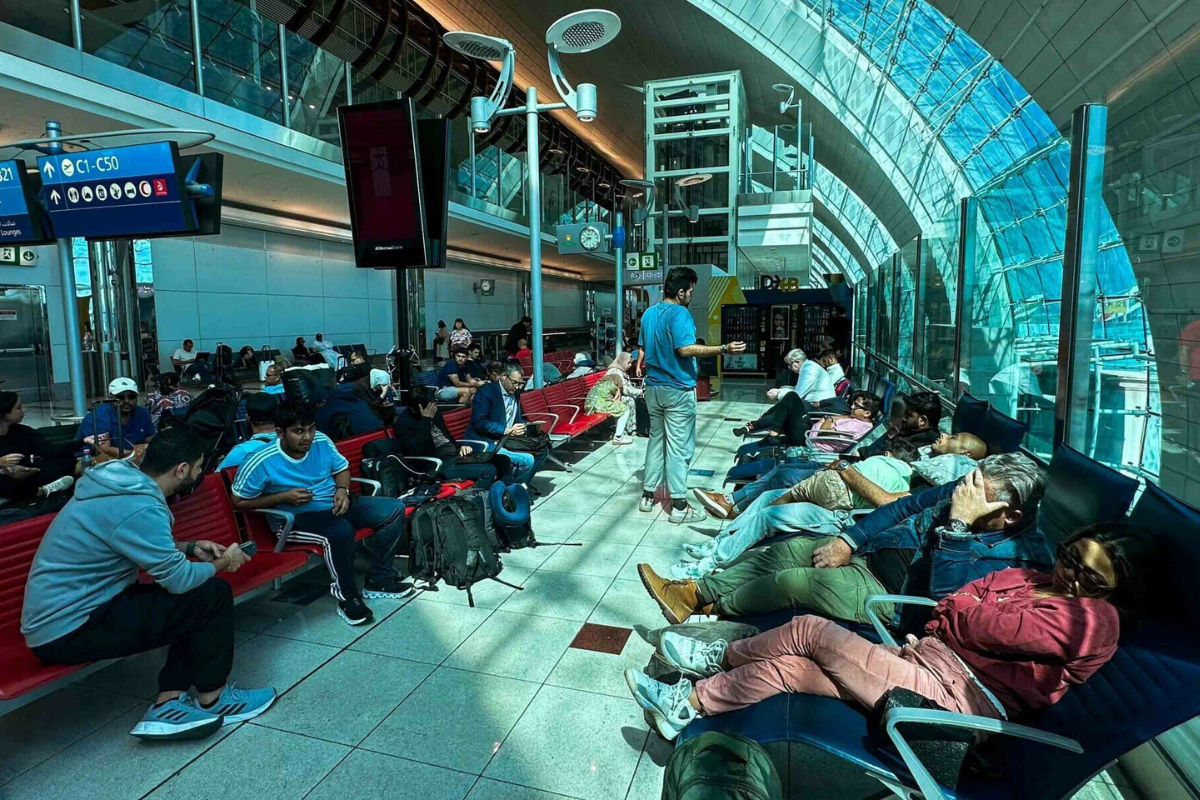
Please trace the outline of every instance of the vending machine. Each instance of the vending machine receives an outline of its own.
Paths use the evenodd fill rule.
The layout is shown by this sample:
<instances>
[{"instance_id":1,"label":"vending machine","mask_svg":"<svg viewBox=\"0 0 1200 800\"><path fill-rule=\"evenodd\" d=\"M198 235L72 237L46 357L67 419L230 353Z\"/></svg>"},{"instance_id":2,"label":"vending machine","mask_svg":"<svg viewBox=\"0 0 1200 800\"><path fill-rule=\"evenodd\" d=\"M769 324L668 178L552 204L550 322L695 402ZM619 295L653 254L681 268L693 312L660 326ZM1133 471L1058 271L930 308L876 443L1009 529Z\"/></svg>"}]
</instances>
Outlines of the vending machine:
<instances>
[{"instance_id":1,"label":"vending machine","mask_svg":"<svg viewBox=\"0 0 1200 800\"><path fill-rule=\"evenodd\" d=\"M745 304L728 304L721 307L721 343L736 341L744 342L747 350L741 354L727 354L723 356L722 368L725 375L768 375L768 353L771 316L769 307Z\"/></svg>"}]
</instances>

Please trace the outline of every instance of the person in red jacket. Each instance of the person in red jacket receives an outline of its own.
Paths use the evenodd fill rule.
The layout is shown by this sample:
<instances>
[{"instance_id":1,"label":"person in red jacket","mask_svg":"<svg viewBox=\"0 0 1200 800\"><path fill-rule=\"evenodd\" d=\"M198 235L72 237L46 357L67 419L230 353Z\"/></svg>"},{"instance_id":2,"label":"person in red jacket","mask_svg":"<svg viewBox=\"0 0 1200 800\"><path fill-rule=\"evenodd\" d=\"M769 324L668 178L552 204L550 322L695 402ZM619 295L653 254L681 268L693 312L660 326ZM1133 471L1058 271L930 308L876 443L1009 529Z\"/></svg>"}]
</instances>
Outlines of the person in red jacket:
<instances>
[{"instance_id":1,"label":"person in red jacket","mask_svg":"<svg viewBox=\"0 0 1200 800\"><path fill-rule=\"evenodd\" d=\"M636 700L650 713L660 734L671 740L696 717L734 711L780 693L807 693L853 701L870 710L890 688L906 688L953 712L1005 719L1056 703L1071 685L1081 684L1114 655L1119 635L1119 611L1137 607L1142 591L1142 568L1153 550L1152 534L1120 523L1104 523L1082 529L1059 546L1052 574L1017 567L990 573L939 601L921 639L910 635L900 648L873 643L826 619L800 615L779 628L740 641L703 643L667 631L661 640L660 655L686 676L701 678L693 687L687 679L673 685L657 682L635 669L624 673Z\"/></svg>"}]
</instances>

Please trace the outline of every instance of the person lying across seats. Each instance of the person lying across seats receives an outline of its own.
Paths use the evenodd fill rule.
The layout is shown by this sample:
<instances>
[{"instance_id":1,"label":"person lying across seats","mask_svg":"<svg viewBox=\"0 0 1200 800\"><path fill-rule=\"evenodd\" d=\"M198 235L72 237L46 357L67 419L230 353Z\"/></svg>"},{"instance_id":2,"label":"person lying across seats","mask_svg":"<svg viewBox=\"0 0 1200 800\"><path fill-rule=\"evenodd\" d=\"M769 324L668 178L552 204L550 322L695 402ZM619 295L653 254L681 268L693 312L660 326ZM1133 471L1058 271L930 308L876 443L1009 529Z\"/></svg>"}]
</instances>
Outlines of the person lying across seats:
<instances>
[{"instance_id":1,"label":"person lying across seats","mask_svg":"<svg viewBox=\"0 0 1200 800\"><path fill-rule=\"evenodd\" d=\"M737 451L738 457L753 457L756 452L767 447L784 446L809 447L821 452L845 452L851 448L874 428L880 417L882 402L876 395L863 391L851 393L847 400L849 413L827 416L813 416L809 407L794 393L787 394L758 420L734 431L738 435L745 435L752 430L757 431L768 430L774 432L763 439L744 444Z\"/></svg>"},{"instance_id":2,"label":"person lying across seats","mask_svg":"<svg viewBox=\"0 0 1200 800\"><path fill-rule=\"evenodd\" d=\"M52 665L72 665L123 657L167 646L167 659L158 677L158 697L130 733L152 739L195 738L213 733L222 726L259 716L275 701L274 689L241 690L228 683L234 656L234 606L231 585L215 576L221 571L235 571L250 558L235 545L227 548L209 541L175 542L166 497L189 492L202 478L205 442L182 426L164 430L151 441L139 466L121 459L92 467L79 479L74 496L55 517L38 548L26 584L21 630L26 642L40 660ZM139 568L149 574L153 582L137 583Z\"/></svg>"},{"instance_id":3,"label":"person lying across seats","mask_svg":"<svg viewBox=\"0 0 1200 800\"><path fill-rule=\"evenodd\" d=\"M400 599L413 593L412 584L400 580L392 562L407 540L403 502L394 498L351 495L349 463L328 437L317 432L315 408L287 400L275 410L276 440L254 453L238 469L232 487L232 503L235 511L275 510L294 514L294 524L287 541L318 544L325 550L325 562L332 578L331 592L338 601L338 615L351 626L372 622L373 614L362 598ZM375 531L371 567L361 592L353 574L356 531L365 527Z\"/></svg>"},{"instance_id":4,"label":"person lying across seats","mask_svg":"<svg viewBox=\"0 0 1200 800\"><path fill-rule=\"evenodd\" d=\"M843 533L830 539L800 535L742 555L726 569L698 580L669 581L657 575L649 564L639 564L637 572L670 623L679 624L695 613L735 617L786 609L805 609L841 620L866 623L865 598L878 594L914 594L938 599L966 583L1001 568L1044 566L1052 562L1044 537L1038 529L1036 512L1045 488L1045 472L1024 454L1001 454L984 459L979 468L956 485L950 498L860 542ZM881 614L890 615L893 611L884 605Z\"/></svg>"},{"instance_id":5,"label":"person lying across seats","mask_svg":"<svg viewBox=\"0 0 1200 800\"><path fill-rule=\"evenodd\" d=\"M858 456L863 459L883 452L892 440L901 439L917 446L922 459L951 454L966 456L977 461L986 455L986 445L976 436L964 433L951 435L941 433L936 429L941 418L941 405L935 393L923 393L909 398L904 413L899 416L899 425L895 427L896 435L886 436L869 446L859 448ZM802 461L777 465L761 476L732 493L713 492L700 489L693 490L697 499L708 512L719 519L731 519L743 512L766 491L789 488L827 465Z\"/></svg>"},{"instance_id":6,"label":"person lying across seats","mask_svg":"<svg viewBox=\"0 0 1200 800\"><path fill-rule=\"evenodd\" d=\"M698 682L658 683L636 669L625 670L625 678L637 702L649 712L659 733L669 741L699 715L715 715L743 708L780 693L803 693L849 700L870 711L891 688L909 689L951 712L1001 719L1015 718L1057 703L1072 685L1080 685L1110 660L1116 651L1123 614L1141 611L1155 553L1152 534L1120 523L1103 523L1079 530L1058 548L1057 559L1049 572L1026 568L1004 568L968 583L939 600L921 638L910 635L902 647L875 644L820 616L799 616L779 628L729 644L722 640L707 644L667 632L660 649L666 661Z\"/></svg>"},{"instance_id":7,"label":"person lying across seats","mask_svg":"<svg viewBox=\"0 0 1200 800\"><path fill-rule=\"evenodd\" d=\"M897 438L886 453L856 462L838 461L787 489L766 492L755 501L749 509L718 535L701 543L685 545L685 550L692 559L673 566L670 572L674 578L699 578L727 565L766 537L777 533L796 532L825 535L836 535L851 525L852 519L850 512L856 509L870 509L908 494L913 474L912 463L918 459L917 447ZM859 479L852 484L866 490L861 495L846 479L852 476Z\"/></svg>"}]
</instances>

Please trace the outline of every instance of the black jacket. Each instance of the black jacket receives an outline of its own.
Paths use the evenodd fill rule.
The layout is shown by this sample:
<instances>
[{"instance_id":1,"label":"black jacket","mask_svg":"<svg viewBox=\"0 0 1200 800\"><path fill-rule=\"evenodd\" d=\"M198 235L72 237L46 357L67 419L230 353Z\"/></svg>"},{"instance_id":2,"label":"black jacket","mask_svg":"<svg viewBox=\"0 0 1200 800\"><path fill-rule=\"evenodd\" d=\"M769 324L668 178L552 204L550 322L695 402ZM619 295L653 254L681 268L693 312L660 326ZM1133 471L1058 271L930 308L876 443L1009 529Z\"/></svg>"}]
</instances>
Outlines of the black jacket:
<instances>
[{"instance_id":1,"label":"black jacket","mask_svg":"<svg viewBox=\"0 0 1200 800\"><path fill-rule=\"evenodd\" d=\"M503 346L504 350L512 356L519 350L518 344L520 339L528 339L530 335L523 322L517 322L510 328Z\"/></svg>"},{"instance_id":2,"label":"black jacket","mask_svg":"<svg viewBox=\"0 0 1200 800\"><path fill-rule=\"evenodd\" d=\"M406 456L440 457L436 451L432 432L434 424L447 439L457 455L458 443L445 424L440 409L432 420L406 408L397 412L393 432L402 453Z\"/></svg>"}]
</instances>

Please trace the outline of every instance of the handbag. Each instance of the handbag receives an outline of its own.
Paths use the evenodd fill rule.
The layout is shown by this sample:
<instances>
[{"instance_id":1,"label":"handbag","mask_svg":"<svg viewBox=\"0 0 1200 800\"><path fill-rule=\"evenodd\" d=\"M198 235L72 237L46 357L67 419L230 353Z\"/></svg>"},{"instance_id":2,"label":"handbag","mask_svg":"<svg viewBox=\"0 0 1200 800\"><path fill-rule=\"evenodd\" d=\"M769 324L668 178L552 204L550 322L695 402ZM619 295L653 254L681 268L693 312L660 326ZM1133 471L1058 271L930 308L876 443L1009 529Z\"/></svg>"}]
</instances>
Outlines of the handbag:
<instances>
[{"instance_id":1,"label":"handbag","mask_svg":"<svg viewBox=\"0 0 1200 800\"><path fill-rule=\"evenodd\" d=\"M973 747L975 735L971 730L933 724L900 724L899 728L918 759L938 783L950 789L955 789L965 762ZM942 706L908 689L892 688L885 693L875 705L872 714L874 721L871 737L880 748L895 753L896 749L886 730L885 720L889 711L895 708L911 708L946 711Z\"/></svg>"},{"instance_id":2,"label":"handbag","mask_svg":"<svg viewBox=\"0 0 1200 800\"><path fill-rule=\"evenodd\" d=\"M550 450L552 444L549 435L541 430L535 423L526 423L526 434L522 435L508 434L501 439L496 449L506 449L514 452L537 453Z\"/></svg>"}]
</instances>

